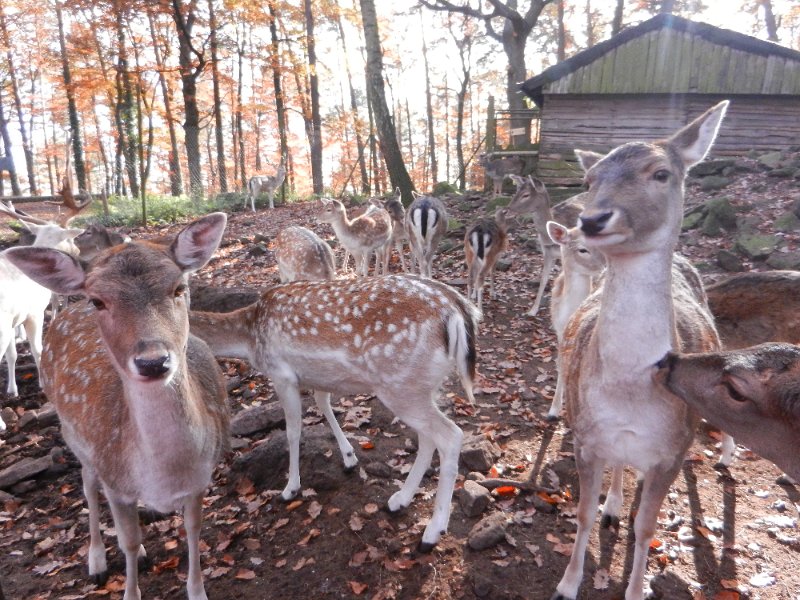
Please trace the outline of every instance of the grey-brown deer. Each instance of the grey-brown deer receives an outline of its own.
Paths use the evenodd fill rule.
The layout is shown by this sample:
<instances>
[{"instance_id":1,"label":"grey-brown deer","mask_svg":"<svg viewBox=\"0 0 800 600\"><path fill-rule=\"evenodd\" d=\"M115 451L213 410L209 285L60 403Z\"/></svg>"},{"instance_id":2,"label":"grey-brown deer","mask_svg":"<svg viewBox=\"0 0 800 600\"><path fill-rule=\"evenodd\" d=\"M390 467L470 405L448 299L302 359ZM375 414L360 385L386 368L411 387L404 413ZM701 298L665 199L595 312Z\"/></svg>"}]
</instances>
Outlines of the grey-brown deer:
<instances>
[{"instance_id":1,"label":"grey-brown deer","mask_svg":"<svg viewBox=\"0 0 800 600\"><path fill-rule=\"evenodd\" d=\"M563 202L557 204L551 208L549 193L541 181L531 176L521 177L511 175L511 179L517 184L517 190L508 206L508 216L531 215L537 232L539 244L543 257L543 265L536 296L533 306L528 313L529 316L537 316L551 272L556 260L560 255L559 245L550 240L546 230L547 221L555 221L568 227L576 226L578 217L585 203L585 194L579 194Z\"/></svg>"},{"instance_id":2,"label":"grey-brown deer","mask_svg":"<svg viewBox=\"0 0 800 600\"><path fill-rule=\"evenodd\" d=\"M760 455L776 464L795 480L800 480L800 454L796 451L800 444L800 346L781 343L767 343L751 347L721 352L691 354L669 353L657 364L656 381L664 385L674 394L683 400L713 425L730 434Z\"/></svg>"},{"instance_id":3,"label":"grey-brown deer","mask_svg":"<svg viewBox=\"0 0 800 600\"><path fill-rule=\"evenodd\" d=\"M126 561L125 600L140 599L137 560L145 555L137 514L137 500L163 513L183 508L189 558L187 592L191 600L206 600L200 564L199 536L202 516L202 497L229 437L225 387L217 363L206 344L189 333L187 276L208 261L220 241L227 220L222 213L213 213L187 226L167 245L138 241L106 250L87 266L70 256L52 249L27 247L8 250L8 259L28 276L57 293L86 296L88 301L71 304L51 325L44 345L41 376L45 392L58 412L65 441L81 462L84 490L89 510L90 545L88 553L89 575L101 581L107 572L106 554L100 529L98 489L102 487L111 508L118 540Z\"/></svg>"},{"instance_id":4,"label":"grey-brown deer","mask_svg":"<svg viewBox=\"0 0 800 600\"><path fill-rule=\"evenodd\" d=\"M502 190L503 184L506 178L512 175L518 176L522 174L525 166L525 159L520 156L507 156L490 154L481 154L478 158L478 162L484 169L485 175L491 179L493 184L493 195L498 196L502 194Z\"/></svg>"},{"instance_id":5,"label":"grey-brown deer","mask_svg":"<svg viewBox=\"0 0 800 600\"><path fill-rule=\"evenodd\" d=\"M603 523L619 520L622 468L627 465L643 474L643 487L634 525L635 545L625 600L643 600L647 557L661 505L684 460L697 424L697 414L652 380L652 366L670 350L697 352L718 350L719 340L702 291L683 275L689 267L674 267L673 256L681 226L684 200L684 182L687 170L705 157L714 140L729 102L724 100L667 139L651 143L633 142L619 146L606 155L576 151L585 172L586 205L579 219L588 246L604 254L607 266L603 286L583 303L568 324L560 347L568 418L574 434L576 460L580 483L576 541L569 563L552 599L576 599L582 578L587 544L594 520L605 466L615 469L615 481L603 507Z\"/></svg>"},{"instance_id":6,"label":"grey-brown deer","mask_svg":"<svg viewBox=\"0 0 800 600\"><path fill-rule=\"evenodd\" d=\"M305 227L291 226L280 231L275 239L275 251L280 279L282 283L298 280L309 280L314 281L334 279L336 277L335 260L332 250L328 244L313 232Z\"/></svg>"},{"instance_id":7,"label":"grey-brown deer","mask_svg":"<svg viewBox=\"0 0 800 600\"><path fill-rule=\"evenodd\" d=\"M377 278L291 283L268 288L255 304L230 313L191 313L191 330L208 342L216 355L244 359L270 377L285 412L290 461L288 482L281 495L287 501L300 492L299 448L302 420L300 388L316 389L315 399L335 435L346 467L352 470L358 461L330 408L330 393L320 395L319 390L341 394L371 393L418 434L419 444L416 460L401 489L390 497L387 505L392 512L409 506L436 449L440 458L440 474L433 515L422 536L421 549L430 550L448 527L451 499L457 474L462 431L436 407L436 393L447 374L455 367L470 401L475 364L476 308L453 289L435 281L414 276L389 275Z\"/></svg>"},{"instance_id":8,"label":"grey-brown deer","mask_svg":"<svg viewBox=\"0 0 800 600\"><path fill-rule=\"evenodd\" d=\"M387 241L386 260L390 258L391 249L392 245L397 250L402 271L408 272L405 261L405 241L408 237L405 225L406 210L401 200L401 193L399 188L397 188L394 195L384 199L380 205L374 204L377 208L383 208L389 213L392 223L392 233L391 238Z\"/></svg>"},{"instance_id":9,"label":"grey-brown deer","mask_svg":"<svg viewBox=\"0 0 800 600\"><path fill-rule=\"evenodd\" d=\"M260 195L265 194L268 196L269 209L274 209L274 196L276 191L283 185L287 172L284 159L282 160L274 175L263 175L251 177L248 181L248 191L244 201L245 208L249 199L252 211L255 212L255 201Z\"/></svg>"},{"instance_id":10,"label":"grey-brown deer","mask_svg":"<svg viewBox=\"0 0 800 600\"><path fill-rule=\"evenodd\" d=\"M490 285L490 298L495 299L494 276L494 269L498 259L507 248L508 242L506 216L507 210L503 208L498 208L493 219L481 219L467 229L464 240L465 259L467 267L467 295L470 300L475 300L480 311L482 310L483 290L485 280L488 274Z\"/></svg>"},{"instance_id":11,"label":"grey-brown deer","mask_svg":"<svg viewBox=\"0 0 800 600\"><path fill-rule=\"evenodd\" d=\"M440 242L447 231L448 225L448 216L444 204L437 197L420 195L416 197L406 212L406 230L413 257L419 273L426 277L432 277L433 261Z\"/></svg>"}]
</instances>

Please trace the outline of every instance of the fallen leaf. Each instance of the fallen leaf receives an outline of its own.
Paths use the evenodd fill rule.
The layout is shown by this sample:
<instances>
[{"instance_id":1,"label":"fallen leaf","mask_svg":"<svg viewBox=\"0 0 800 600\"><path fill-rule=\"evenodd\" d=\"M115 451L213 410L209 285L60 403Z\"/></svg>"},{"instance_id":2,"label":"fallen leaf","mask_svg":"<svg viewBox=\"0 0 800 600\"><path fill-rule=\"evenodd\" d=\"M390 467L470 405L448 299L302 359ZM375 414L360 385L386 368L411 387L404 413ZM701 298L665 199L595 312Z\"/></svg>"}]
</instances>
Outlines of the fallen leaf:
<instances>
[{"instance_id":1,"label":"fallen leaf","mask_svg":"<svg viewBox=\"0 0 800 600\"><path fill-rule=\"evenodd\" d=\"M370 441L365 441L360 444L361 448L365 450L370 450L375 448L374 443Z\"/></svg>"},{"instance_id":2,"label":"fallen leaf","mask_svg":"<svg viewBox=\"0 0 800 600\"><path fill-rule=\"evenodd\" d=\"M350 516L349 524L352 531L361 531L364 526L364 520L357 514L355 513Z\"/></svg>"},{"instance_id":3,"label":"fallen leaf","mask_svg":"<svg viewBox=\"0 0 800 600\"><path fill-rule=\"evenodd\" d=\"M251 580L256 578L256 575L254 571L246 569L239 569L235 575L235 579L246 580Z\"/></svg>"},{"instance_id":4,"label":"fallen leaf","mask_svg":"<svg viewBox=\"0 0 800 600\"><path fill-rule=\"evenodd\" d=\"M512 496L517 493L517 489L513 486L501 486L494 489L496 494L500 496Z\"/></svg>"},{"instance_id":5,"label":"fallen leaf","mask_svg":"<svg viewBox=\"0 0 800 600\"><path fill-rule=\"evenodd\" d=\"M245 477L244 477L237 482L236 490L237 494L241 496L249 495L255 493L255 487L252 481Z\"/></svg>"},{"instance_id":6,"label":"fallen leaf","mask_svg":"<svg viewBox=\"0 0 800 600\"><path fill-rule=\"evenodd\" d=\"M595 573L593 577L593 583L594 589L599 590L604 590L608 588L610 580L610 577L608 571L604 569L598 569Z\"/></svg>"},{"instance_id":7,"label":"fallen leaf","mask_svg":"<svg viewBox=\"0 0 800 600\"><path fill-rule=\"evenodd\" d=\"M348 581L348 584L353 594L357 596L362 594L368 588L367 584L356 581Z\"/></svg>"},{"instance_id":8,"label":"fallen leaf","mask_svg":"<svg viewBox=\"0 0 800 600\"><path fill-rule=\"evenodd\" d=\"M292 511L298 508L303 505L303 500L299 499L293 501L286 505L286 510L288 511Z\"/></svg>"},{"instance_id":9,"label":"fallen leaf","mask_svg":"<svg viewBox=\"0 0 800 600\"><path fill-rule=\"evenodd\" d=\"M179 562L180 558L176 555L166 560L161 562L157 564L153 567L153 572L157 574L167 570L177 569Z\"/></svg>"}]
</instances>

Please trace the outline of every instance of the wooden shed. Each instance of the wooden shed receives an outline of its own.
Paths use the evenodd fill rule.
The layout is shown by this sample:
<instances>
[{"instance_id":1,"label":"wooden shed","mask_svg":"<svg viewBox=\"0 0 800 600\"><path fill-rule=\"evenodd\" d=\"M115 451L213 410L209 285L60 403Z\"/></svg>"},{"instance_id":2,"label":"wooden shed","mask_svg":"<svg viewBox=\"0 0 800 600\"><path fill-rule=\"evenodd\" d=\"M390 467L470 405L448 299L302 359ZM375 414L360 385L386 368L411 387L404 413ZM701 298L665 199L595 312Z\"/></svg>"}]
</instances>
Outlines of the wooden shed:
<instances>
[{"instance_id":1,"label":"wooden shed","mask_svg":"<svg viewBox=\"0 0 800 600\"><path fill-rule=\"evenodd\" d=\"M626 141L658 139L672 132L723 98L731 99L731 105L712 152L715 156L744 154L751 150L781 149L800 144L800 52L746 35L671 15L659 15L573 56L523 83L520 89L538 105L541 112L539 158L536 173L549 184L576 185L582 176L574 157L574 148L605 152Z\"/></svg>"}]
</instances>

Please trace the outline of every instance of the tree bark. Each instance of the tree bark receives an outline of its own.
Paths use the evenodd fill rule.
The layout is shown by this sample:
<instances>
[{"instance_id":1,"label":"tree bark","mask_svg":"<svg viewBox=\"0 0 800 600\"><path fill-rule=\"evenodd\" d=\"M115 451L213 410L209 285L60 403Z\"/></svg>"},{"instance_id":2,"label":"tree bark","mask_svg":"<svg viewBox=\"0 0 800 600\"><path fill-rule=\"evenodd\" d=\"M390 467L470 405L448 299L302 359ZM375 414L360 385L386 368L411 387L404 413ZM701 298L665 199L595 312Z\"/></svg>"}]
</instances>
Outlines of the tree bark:
<instances>
[{"instance_id":1,"label":"tree bark","mask_svg":"<svg viewBox=\"0 0 800 600\"><path fill-rule=\"evenodd\" d=\"M218 48L216 16L214 10L214 0L208 0L210 36L211 61L212 65L212 77L214 104L213 108L216 128L217 171L219 178L219 188L220 192L224 193L228 192L226 166L226 158L224 146L224 135L221 106L221 100L218 69L218 59L217 52Z\"/></svg>"},{"instance_id":2,"label":"tree bark","mask_svg":"<svg viewBox=\"0 0 800 600\"><path fill-rule=\"evenodd\" d=\"M560 62L566 60L566 31L564 9L564 0L556 0L557 8L557 61Z\"/></svg>"},{"instance_id":3,"label":"tree bark","mask_svg":"<svg viewBox=\"0 0 800 600\"><path fill-rule=\"evenodd\" d=\"M8 122L5 116L2 97L0 95L0 137L2 137L5 156L2 167L0 167L0 195L2 195L3 171L8 172L11 184L13 195L18 196L22 194L20 189L13 157L11 150L12 144L8 129Z\"/></svg>"},{"instance_id":4,"label":"tree bark","mask_svg":"<svg viewBox=\"0 0 800 600\"><path fill-rule=\"evenodd\" d=\"M433 110L432 93L427 48L423 27L421 22L422 46L423 61L425 70L426 108L429 159L430 163L431 185L434 186L438 180L438 166L436 152L435 129Z\"/></svg>"},{"instance_id":5,"label":"tree bark","mask_svg":"<svg viewBox=\"0 0 800 600\"><path fill-rule=\"evenodd\" d=\"M621 31L622 27L623 16L624 6L624 0L617 0L615 8L614 16L612 22L612 36L617 35Z\"/></svg>"},{"instance_id":6,"label":"tree bark","mask_svg":"<svg viewBox=\"0 0 800 600\"><path fill-rule=\"evenodd\" d=\"M758 0L759 5L764 9L764 19L769 41L779 42L777 31L777 24L773 9L771 0Z\"/></svg>"},{"instance_id":7,"label":"tree bark","mask_svg":"<svg viewBox=\"0 0 800 600\"><path fill-rule=\"evenodd\" d=\"M286 111L284 94L282 81L279 48L274 0L269 0L268 5L270 13L270 23L271 53L270 60L272 73L279 134L280 139L281 157L288 171L286 181L290 181L292 170L290 169L291 161L289 153L286 125ZM281 188L283 193L285 193L285 183Z\"/></svg>"},{"instance_id":8,"label":"tree bark","mask_svg":"<svg viewBox=\"0 0 800 600\"><path fill-rule=\"evenodd\" d=\"M66 92L73 153L73 162L79 190L87 190L87 182L80 123L74 91L74 85L72 80L66 46L61 2L57 1L55 5L59 38L62 72Z\"/></svg>"},{"instance_id":9,"label":"tree bark","mask_svg":"<svg viewBox=\"0 0 800 600\"><path fill-rule=\"evenodd\" d=\"M314 194L322 194L324 190L321 119L320 109L316 54L315 48L314 19L310 0L304 0L304 14L305 18L307 51L309 70L309 87L311 106L311 123L312 127L311 138L311 161L313 188Z\"/></svg>"},{"instance_id":10,"label":"tree bark","mask_svg":"<svg viewBox=\"0 0 800 600\"><path fill-rule=\"evenodd\" d=\"M135 111L125 35L126 9L120 0L114 0L114 14L117 40L117 53L118 59L116 73L116 88L117 92L116 107L119 122L121 126L120 133L122 137L120 141L124 157L130 192L135 197L139 196L140 189L138 177L137 156L137 147L139 142L135 129L138 118Z\"/></svg>"},{"instance_id":11,"label":"tree bark","mask_svg":"<svg viewBox=\"0 0 800 600\"><path fill-rule=\"evenodd\" d=\"M414 187L403 160L389 109L386 102L383 74L382 54L374 0L360 0L362 22L365 38L367 58L366 70L376 124L380 137L380 147L389 172L391 183L393 189L400 188L404 205L409 205L413 200L412 192Z\"/></svg>"}]
</instances>

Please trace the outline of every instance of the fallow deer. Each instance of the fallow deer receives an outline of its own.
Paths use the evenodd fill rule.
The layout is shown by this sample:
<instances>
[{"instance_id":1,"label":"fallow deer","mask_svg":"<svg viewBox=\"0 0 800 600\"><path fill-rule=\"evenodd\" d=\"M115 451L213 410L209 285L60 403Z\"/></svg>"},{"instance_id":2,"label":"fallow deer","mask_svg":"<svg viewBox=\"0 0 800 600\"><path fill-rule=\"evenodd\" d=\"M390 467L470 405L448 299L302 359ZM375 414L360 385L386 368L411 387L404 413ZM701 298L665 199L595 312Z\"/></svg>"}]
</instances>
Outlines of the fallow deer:
<instances>
[{"instance_id":1,"label":"fallow deer","mask_svg":"<svg viewBox=\"0 0 800 600\"><path fill-rule=\"evenodd\" d=\"M406 211L401 199L400 189L397 188L394 195L383 200L382 206L390 215L392 222L392 235L387 244L387 253L386 255L387 261L390 256L392 245L397 250L401 267L403 272L408 272L405 262L404 254L405 250L404 246L404 242L407 238L407 234L405 226L405 219ZM381 207L376 205L377 209Z\"/></svg>"},{"instance_id":2,"label":"fallow deer","mask_svg":"<svg viewBox=\"0 0 800 600\"><path fill-rule=\"evenodd\" d=\"M625 600L641 600L644 596L644 577L649 549L661 504L680 468L694 435L698 417L689 407L652 381L652 366L670 350L697 352L718 350L719 340L702 293L698 294L681 269L672 266L682 220L686 170L704 158L714 140L729 102L721 102L667 139L651 143L631 142L616 148L606 155L575 151L585 172L586 204L579 221L587 246L603 254L607 263L603 286L583 303L568 324L561 347L567 415L574 434L575 454L580 484L576 539L570 562L552 598L556 600L575 599L582 579L587 544L595 516L605 466L615 469L615 480L603 508L603 524L618 521L621 502L621 470L627 464L643 474L643 487L634 525L635 548Z\"/></svg>"},{"instance_id":3,"label":"fallow deer","mask_svg":"<svg viewBox=\"0 0 800 600\"><path fill-rule=\"evenodd\" d=\"M547 234L546 227L547 222L552 220L568 227L574 226L585 203L585 194L579 194L557 204L551 208L549 194L544 184L539 180L531 176L525 177L512 176L510 176L517 186L517 190L507 208L509 216L532 215L534 224L543 258L543 266L539 281L539 285L533 306L527 314L534 317L538 313L551 272L560 253L559 246L552 241Z\"/></svg>"},{"instance_id":4,"label":"fallow deer","mask_svg":"<svg viewBox=\"0 0 800 600\"><path fill-rule=\"evenodd\" d=\"M406 230L413 256L419 273L428 278L432 278L432 265L438 246L448 227L448 216L444 204L437 197L420 195L412 202L406 213Z\"/></svg>"},{"instance_id":5,"label":"fallow deer","mask_svg":"<svg viewBox=\"0 0 800 600\"><path fill-rule=\"evenodd\" d=\"M685 354L670 352L658 364L655 379L684 401L713 425L732 435L760 455L776 464L795 480L800 480L800 456L796 450L800 445L800 346L780 343L767 343L748 348L712 353Z\"/></svg>"},{"instance_id":6,"label":"fallow deer","mask_svg":"<svg viewBox=\"0 0 800 600\"><path fill-rule=\"evenodd\" d=\"M189 333L187 274L202 267L217 248L227 220L223 213L213 213L185 227L168 246L139 241L105 250L88 267L70 256L51 249L24 247L7 250L7 258L28 276L57 293L86 296L89 301L71 304L50 326L43 351L41 377L45 393L58 412L64 439L82 464L83 485L89 511L90 544L88 553L89 575L102 581L108 568L100 527L98 489L102 486L112 511L119 544L126 557L125 600L139 599L137 558L145 556L137 514L137 500L164 513L183 507L189 558L187 593L191 600L207 600L201 573L199 540L203 494L229 437L225 387L216 362L206 344Z\"/></svg>"},{"instance_id":7,"label":"fallow deer","mask_svg":"<svg viewBox=\"0 0 800 600\"><path fill-rule=\"evenodd\" d=\"M525 166L525 159L520 156L495 156L491 154L481 154L478 158L479 165L484 168L486 176L492 180L493 186L493 195L498 196L502 194L502 187L506 178L512 175L518 176L522 174Z\"/></svg>"},{"instance_id":8,"label":"fallow deer","mask_svg":"<svg viewBox=\"0 0 800 600\"><path fill-rule=\"evenodd\" d=\"M564 331L570 318L584 300L588 297L595 287L595 282L604 268L605 264L601 254L588 248L578 227L568 228L554 221L548 221L546 227L550 239L560 247L562 268L552 287L550 308L551 322L559 343L562 341ZM558 363L558 375L556 389L547 417L551 422L559 419L563 406L563 378L561 374L563 367L559 358Z\"/></svg>"},{"instance_id":9,"label":"fallow deer","mask_svg":"<svg viewBox=\"0 0 800 600\"><path fill-rule=\"evenodd\" d=\"M275 240L276 249L275 251L280 279L282 283L298 280L309 280L313 281L334 279L336 275L335 263L333 252L329 245L312 231L304 227L296 226L290 226L280 231Z\"/></svg>"},{"instance_id":10,"label":"fallow deer","mask_svg":"<svg viewBox=\"0 0 800 600\"><path fill-rule=\"evenodd\" d=\"M392 237L392 226L391 219L387 211L373 208L352 220L348 219L346 207L339 200L331 199L321 199L322 207L317 216L318 221L330 223L339 241L346 251L353 255L357 266L357 272L366 277L369 269L369 263L372 253L376 253L375 275L379 270L379 265L383 266L385 274L387 261L385 257L387 241Z\"/></svg>"},{"instance_id":11,"label":"fallow deer","mask_svg":"<svg viewBox=\"0 0 800 600\"><path fill-rule=\"evenodd\" d=\"M437 390L454 365L469 400L473 402L472 383L475 370L477 310L450 286L415 276L390 275L378 278L281 284L265 291L257 303L230 313L191 313L191 330L209 343L215 355L243 359L270 377L285 412L290 461L288 482L280 497L290 500L300 492L299 449L302 418L300 387L340 394L373 393L400 419L417 432L419 441L416 460L402 488L390 497L387 505L392 512L409 506L436 449L440 456L440 474L433 515L422 536L421 549L430 550L447 528L452 494L457 474L462 431L436 407ZM330 393L314 396L335 435L346 467L351 470L358 462L352 447L336 421L330 406Z\"/></svg>"},{"instance_id":12,"label":"fallow deer","mask_svg":"<svg viewBox=\"0 0 800 600\"><path fill-rule=\"evenodd\" d=\"M283 184L287 173L285 163L282 159L274 175L252 176L248 182L248 191L244 201L245 208L249 199L251 206L251 210L255 213L255 201L260 195L265 194L268 196L269 208L274 210L274 194Z\"/></svg>"},{"instance_id":13,"label":"fallow deer","mask_svg":"<svg viewBox=\"0 0 800 600\"><path fill-rule=\"evenodd\" d=\"M497 260L507 248L508 242L506 215L507 211L504 207L496 210L494 219L481 219L468 228L465 234L464 242L465 258L467 266L467 297L471 300L476 300L478 309L482 311L483 290L485 279L488 275L490 283L490 298L495 299L494 276L494 270Z\"/></svg>"}]
</instances>

